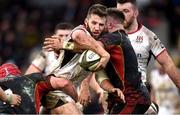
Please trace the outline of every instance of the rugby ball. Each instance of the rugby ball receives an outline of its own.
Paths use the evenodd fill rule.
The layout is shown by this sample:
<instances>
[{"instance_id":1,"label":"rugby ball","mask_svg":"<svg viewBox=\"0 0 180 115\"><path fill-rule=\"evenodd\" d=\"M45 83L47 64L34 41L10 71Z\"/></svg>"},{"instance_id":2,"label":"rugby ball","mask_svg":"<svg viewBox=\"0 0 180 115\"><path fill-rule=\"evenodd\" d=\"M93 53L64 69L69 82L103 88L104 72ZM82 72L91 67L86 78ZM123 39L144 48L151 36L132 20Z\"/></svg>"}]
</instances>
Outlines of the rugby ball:
<instances>
[{"instance_id":1,"label":"rugby ball","mask_svg":"<svg viewBox=\"0 0 180 115\"><path fill-rule=\"evenodd\" d=\"M79 61L79 63L81 67L88 71L94 71L98 64L100 60L100 56L94 52L90 50L85 50L81 55Z\"/></svg>"}]
</instances>

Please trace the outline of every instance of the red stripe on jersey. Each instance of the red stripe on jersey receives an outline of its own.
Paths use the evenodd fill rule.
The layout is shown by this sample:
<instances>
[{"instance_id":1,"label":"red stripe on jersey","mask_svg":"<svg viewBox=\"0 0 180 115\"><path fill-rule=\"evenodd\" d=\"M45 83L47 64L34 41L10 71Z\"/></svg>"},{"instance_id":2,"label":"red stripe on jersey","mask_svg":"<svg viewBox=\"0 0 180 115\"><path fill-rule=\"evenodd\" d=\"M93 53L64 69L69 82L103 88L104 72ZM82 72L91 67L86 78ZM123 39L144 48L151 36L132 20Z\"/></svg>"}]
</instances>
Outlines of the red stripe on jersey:
<instances>
[{"instance_id":1,"label":"red stripe on jersey","mask_svg":"<svg viewBox=\"0 0 180 115\"><path fill-rule=\"evenodd\" d=\"M124 56L123 51L121 47L116 45L117 46L112 45L114 46L109 46L108 49L110 49L111 52L109 52L111 56L111 59L110 60L113 65L116 72L118 76L122 82L123 89L124 91L124 81L125 71L124 60Z\"/></svg>"},{"instance_id":2,"label":"red stripe on jersey","mask_svg":"<svg viewBox=\"0 0 180 115\"><path fill-rule=\"evenodd\" d=\"M137 105L133 105L125 104L124 108L123 108L119 114L132 114L136 106Z\"/></svg>"},{"instance_id":3,"label":"red stripe on jersey","mask_svg":"<svg viewBox=\"0 0 180 115\"><path fill-rule=\"evenodd\" d=\"M165 49L161 51L156 57L156 58L160 55L165 51L167 50Z\"/></svg>"}]
</instances>

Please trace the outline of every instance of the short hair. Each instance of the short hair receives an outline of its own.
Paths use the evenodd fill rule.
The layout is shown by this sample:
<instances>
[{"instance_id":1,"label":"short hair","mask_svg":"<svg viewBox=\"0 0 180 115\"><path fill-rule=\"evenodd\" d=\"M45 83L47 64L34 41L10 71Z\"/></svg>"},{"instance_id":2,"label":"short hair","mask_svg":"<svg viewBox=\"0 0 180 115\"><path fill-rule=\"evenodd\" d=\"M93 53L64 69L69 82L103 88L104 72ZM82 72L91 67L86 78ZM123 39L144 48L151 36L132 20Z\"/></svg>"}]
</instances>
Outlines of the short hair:
<instances>
[{"instance_id":1,"label":"short hair","mask_svg":"<svg viewBox=\"0 0 180 115\"><path fill-rule=\"evenodd\" d=\"M125 19L125 17L123 13L124 12L122 12L115 8L108 8L107 11L107 16L109 16L113 18L123 24Z\"/></svg>"},{"instance_id":2,"label":"short hair","mask_svg":"<svg viewBox=\"0 0 180 115\"><path fill-rule=\"evenodd\" d=\"M116 2L121 4L128 3L128 2L133 4L136 5L136 0L117 0Z\"/></svg>"},{"instance_id":3,"label":"short hair","mask_svg":"<svg viewBox=\"0 0 180 115\"><path fill-rule=\"evenodd\" d=\"M71 23L63 22L59 23L55 26L55 32L59 29L68 30L72 30L74 27Z\"/></svg>"},{"instance_id":4,"label":"short hair","mask_svg":"<svg viewBox=\"0 0 180 115\"><path fill-rule=\"evenodd\" d=\"M107 7L103 5L99 4L96 4L92 5L89 9L87 15L87 19L91 14L95 14L101 17L106 17L107 15L106 11Z\"/></svg>"}]
</instances>

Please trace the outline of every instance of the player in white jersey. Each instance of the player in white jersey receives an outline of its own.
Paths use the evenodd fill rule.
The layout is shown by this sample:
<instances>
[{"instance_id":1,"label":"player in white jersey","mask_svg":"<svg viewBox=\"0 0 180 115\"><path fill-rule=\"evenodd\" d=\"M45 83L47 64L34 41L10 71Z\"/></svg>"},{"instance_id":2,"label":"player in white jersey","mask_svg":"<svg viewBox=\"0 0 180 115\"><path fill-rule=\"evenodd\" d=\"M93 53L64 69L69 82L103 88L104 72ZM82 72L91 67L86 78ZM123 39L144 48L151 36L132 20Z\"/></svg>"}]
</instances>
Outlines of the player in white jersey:
<instances>
[{"instance_id":1,"label":"player in white jersey","mask_svg":"<svg viewBox=\"0 0 180 115\"><path fill-rule=\"evenodd\" d=\"M125 16L125 25L124 25L129 37L133 47L137 56L139 69L142 73L142 79L145 83L146 79L146 72L148 63L151 56L152 54L158 62L169 76L171 79L180 90L180 73L177 69L175 65L165 48L162 44L158 37L151 31L144 26L139 23L137 18L139 14L138 8L137 8L136 4L136 0L117 0L117 9L123 12Z\"/></svg>"},{"instance_id":2,"label":"player in white jersey","mask_svg":"<svg viewBox=\"0 0 180 115\"><path fill-rule=\"evenodd\" d=\"M106 64L109 58L109 54L98 44L93 42L95 41L91 38L90 33L94 36L95 37L99 37L104 30L104 28L106 20L106 13L104 13L106 9L106 7L102 5L93 5L90 9L90 11L87 16L87 18L85 22L85 26L80 25L73 30L67 38L69 40L73 39L75 33L80 32L80 34L84 33L83 34L82 38L84 39L84 37L88 39L92 39L92 43L95 47L91 50L100 50L99 53L102 58L101 62L104 66ZM56 68L52 70L53 74L58 77L60 76L70 80L74 83L75 86L80 86L81 81L87 76L86 72L82 71L81 70L80 65L79 67L78 62L80 55L81 54L76 54L67 64L63 66L59 69L56 69ZM90 96L84 96L84 98L80 98L79 101L81 103L84 105L88 104L87 103L85 98L87 98ZM63 46L70 50L73 46L70 45L72 44L65 44L65 46ZM59 40L55 39L52 40L56 40L58 41L54 43L58 43ZM60 111L58 108L55 110ZM88 30L87 32L88 29L90 32L89 34ZM87 88L83 88L84 90ZM98 19L98 20L95 19L99 18ZM95 30L92 29L96 28L95 29ZM81 97L81 92L80 95ZM68 107L67 109L69 109ZM55 49L56 51L56 48ZM99 49L96 49L97 48Z\"/></svg>"},{"instance_id":3,"label":"player in white jersey","mask_svg":"<svg viewBox=\"0 0 180 115\"><path fill-rule=\"evenodd\" d=\"M149 29L142 25L139 25L139 27L137 31L133 33L128 33L128 36L135 51L136 55L138 59L139 72L140 71L141 71L142 77L143 82L146 82L146 79L147 67L150 60L151 56L154 56L155 58L166 50L164 46L161 42L159 38L151 31Z\"/></svg>"},{"instance_id":4,"label":"player in white jersey","mask_svg":"<svg viewBox=\"0 0 180 115\"><path fill-rule=\"evenodd\" d=\"M76 54L72 53L68 53L68 55L64 60L65 52L64 50L59 50L61 51L53 51L49 52L43 51L32 61L32 63L27 70L25 74L28 74L36 72L43 72L44 70L45 75L48 75L56 72L67 62ZM57 91L51 91L45 96L44 97L42 102L43 104L47 109L43 108L42 109L45 113L45 110L52 110L49 112L54 113L56 108L56 107L61 105L65 103L68 103L65 105L68 105L70 109L68 109L69 111L74 113L78 114L81 112L76 108L75 107L77 106L74 106L74 101L70 96L59 90L55 90ZM60 23L56 25L55 29L55 33L53 37L57 37L57 36L61 38L59 39L64 39L68 40L67 37L70 33L73 28L74 28L71 24L67 23ZM75 70L71 70L72 73L76 71L78 69L73 69ZM67 73L65 74L69 74L71 73ZM61 103L58 101L62 101ZM57 38L53 38L55 39ZM63 75L65 75L64 73ZM67 79L66 77L65 79ZM68 79L70 79L69 77Z\"/></svg>"},{"instance_id":5,"label":"player in white jersey","mask_svg":"<svg viewBox=\"0 0 180 115\"><path fill-rule=\"evenodd\" d=\"M179 92L177 88L168 76L164 71L161 66L157 63L155 63L156 69L152 70L150 74L150 82L152 86L152 96L155 101L159 106L159 114L161 114L163 115L163 112L166 112L170 114L174 114L179 113L180 109L178 112L178 106L180 102L180 98Z\"/></svg>"}]
</instances>

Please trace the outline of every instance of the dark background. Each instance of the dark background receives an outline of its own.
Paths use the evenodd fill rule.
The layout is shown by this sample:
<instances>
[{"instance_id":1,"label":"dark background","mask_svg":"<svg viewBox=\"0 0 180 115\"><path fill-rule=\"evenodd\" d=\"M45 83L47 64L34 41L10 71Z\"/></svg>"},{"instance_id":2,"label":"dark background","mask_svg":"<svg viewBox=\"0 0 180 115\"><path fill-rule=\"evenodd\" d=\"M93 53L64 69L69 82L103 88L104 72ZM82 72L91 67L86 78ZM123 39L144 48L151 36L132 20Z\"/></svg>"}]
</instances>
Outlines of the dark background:
<instances>
[{"instance_id":1,"label":"dark background","mask_svg":"<svg viewBox=\"0 0 180 115\"><path fill-rule=\"evenodd\" d=\"M116 7L116 0L0 0L0 60L0 64L7 62L13 62L19 66L23 72L25 71L30 62L41 48L44 38L52 35L54 26L58 23L64 21L70 22L76 26L83 23L85 17L89 6L95 3L100 3L105 5L109 7ZM175 61L178 66L180 62L180 26L180 0L137 0L138 4L141 14L139 18L142 23L146 26L153 30L160 38L162 42L163 42Z\"/></svg>"}]
</instances>

